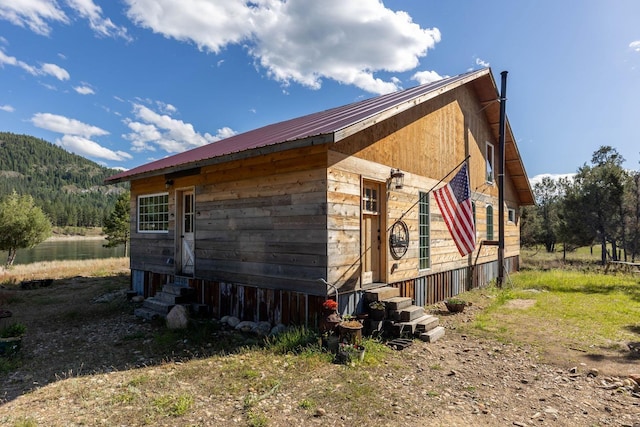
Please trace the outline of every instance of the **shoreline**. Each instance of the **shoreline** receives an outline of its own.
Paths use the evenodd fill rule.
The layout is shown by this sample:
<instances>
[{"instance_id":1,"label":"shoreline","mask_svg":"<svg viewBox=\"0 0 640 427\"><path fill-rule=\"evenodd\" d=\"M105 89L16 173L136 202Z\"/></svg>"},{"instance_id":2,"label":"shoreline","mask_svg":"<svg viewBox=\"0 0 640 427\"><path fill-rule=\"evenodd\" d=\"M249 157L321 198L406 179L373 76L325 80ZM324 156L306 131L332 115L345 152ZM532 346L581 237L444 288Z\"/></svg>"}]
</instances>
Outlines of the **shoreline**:
<instances>
[{"instance_id":1,"label":"shoreline","mask_svg":"<svg viewBox=\"0 0 640 427\"><path fill-rule=\"evenodd\" d=\"M87 236L79 235L53 235L47 239L43 242L62 241L70 241L91 240L105 240L107 236L101 235L91 235Z\"/></svg>"}]
</instances>

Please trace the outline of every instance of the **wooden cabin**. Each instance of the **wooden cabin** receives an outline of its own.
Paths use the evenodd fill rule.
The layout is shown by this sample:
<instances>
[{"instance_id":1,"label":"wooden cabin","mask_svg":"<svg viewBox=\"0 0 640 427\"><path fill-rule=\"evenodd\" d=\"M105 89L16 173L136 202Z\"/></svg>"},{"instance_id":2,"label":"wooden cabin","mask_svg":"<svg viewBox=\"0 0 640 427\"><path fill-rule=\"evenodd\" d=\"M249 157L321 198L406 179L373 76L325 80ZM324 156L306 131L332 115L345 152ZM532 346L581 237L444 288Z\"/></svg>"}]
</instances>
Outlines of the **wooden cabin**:
<instances>
[{"instance_id":1,"label":"wooden cabin","mask_svg":"<svg viewBox=\"0 0 640 427\"><path fill-rule=\"evenodd\" d=\"M131 181L131 253L132 289L146 297L154 295L164 284L174 283L193 288L199 303L207 306L213 316L234 315L244 320L291 324L314 322L326 297L338 295L341 313L359 312L364 290L386 285L400 288L401 295L412 297L417 305L430 304L494 280L498 271L498 247L482 243L498 240L498 187L499 95L491 70L487 68L263 127L110 176L108 183ZM476 229L476 248L469 256L460 256L431 193L446 183L450 172L467 158ZM505 134L504 211L504 266L507 272L518 270L520 249L520 206L534 204L533 194L508 121Z\"/></svg>"}]
</instances>

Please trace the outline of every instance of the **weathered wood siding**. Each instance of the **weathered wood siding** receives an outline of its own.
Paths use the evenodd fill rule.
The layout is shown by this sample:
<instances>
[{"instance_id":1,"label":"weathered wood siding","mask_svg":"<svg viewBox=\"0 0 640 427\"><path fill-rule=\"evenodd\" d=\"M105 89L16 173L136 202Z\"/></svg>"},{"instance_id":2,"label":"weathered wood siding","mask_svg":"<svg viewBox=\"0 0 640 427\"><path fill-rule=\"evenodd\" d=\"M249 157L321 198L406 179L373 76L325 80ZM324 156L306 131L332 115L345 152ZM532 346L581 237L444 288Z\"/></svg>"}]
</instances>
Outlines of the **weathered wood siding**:
<instances>
[{"instance_id":1,"label":"weathered wood siding","mask_svg":"<svg viewBox=\"0 0 640 427\"><path fill-rule=\"evenodd\" d=\"M326 146L313 146L203 167L198 175L173 178L173 185L169 190L165 189L165 177L132 181L132 219L135 215L137 195L169 192L170 225L168 233L137 233L135 222L132 226L132 268L169 274L176 272L175 255L178 249L176 241L176 193L182 189L193 189L195 193L195 277L209 280L324 295L327 289L318 279L327 277L327 203Z\"/></svg>"},{"instance_id":2,"label":"weathered wood siding","mask_svg":"<svg viewBox=\"0 0 640 427\"><path fill-rule=\"evenodd\" d=\"M404 189L389 188L385 196L386 214L382 222L387 233L382 236L385 275L384 282L393 283L440 272L458 269L497 260L497 246L478 245L486 238L487 223L486 206L493 205L493 219L494 239L498 239L498 191L496 183L486 183L485 150L486 142L493 143L497 163L497 142L472 90L466 87L462 87L375 125L332 146L329 154L328 187L328 200L338 199L339 203L328 203L329 242L343 242L337 255L329 257L329 278L344 290L357 288L359 279L360 235L355 226L360 203L360 190L355 185L364 179L384 182L388 180L391 168L398 168L405 173ZM428 191L469 154L471 195L476 204L476 240L478 249L470 256L460 257L434 200L430 196L430 242L431 268L419 271L418 210L417 202L420 192ZM517 256L519 252L519 217L515 223L507 221L507 206L519 210L514 187L507 174L505 181L505 257ZM388 232L392 224L400 218L408 225L411 239L407 253L399 260L392 259L388 246ZM354 228L330 226L345 220L345 212Z\"/></svg>"}]
</instances>

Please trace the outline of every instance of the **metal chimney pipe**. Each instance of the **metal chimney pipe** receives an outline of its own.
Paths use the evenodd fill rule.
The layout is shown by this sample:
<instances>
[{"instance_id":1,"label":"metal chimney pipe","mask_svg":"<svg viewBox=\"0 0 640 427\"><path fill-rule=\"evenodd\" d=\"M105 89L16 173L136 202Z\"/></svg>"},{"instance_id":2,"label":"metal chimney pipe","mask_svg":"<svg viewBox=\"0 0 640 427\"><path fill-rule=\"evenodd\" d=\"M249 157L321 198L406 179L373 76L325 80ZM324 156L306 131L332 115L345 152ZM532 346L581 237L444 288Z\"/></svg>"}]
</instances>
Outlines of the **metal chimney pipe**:
<instances>
[{"instance_id":1,"label":"metal chimney pipe","mask_svg":"<svg viewBox=\"0 0 640 427\"><path fill-rule=\"evenodd\" d=\"M499 166L498 183L498 235L498 270L497 285L500 289L503 283L504 275L504 249L505 245L504 226L504 186L505 164L505 143L506 121L506 99L507 71L501 71L500 115L499 120L499 148L498 153L499 157L498 162Z\"/></svg>"}]
</instances>

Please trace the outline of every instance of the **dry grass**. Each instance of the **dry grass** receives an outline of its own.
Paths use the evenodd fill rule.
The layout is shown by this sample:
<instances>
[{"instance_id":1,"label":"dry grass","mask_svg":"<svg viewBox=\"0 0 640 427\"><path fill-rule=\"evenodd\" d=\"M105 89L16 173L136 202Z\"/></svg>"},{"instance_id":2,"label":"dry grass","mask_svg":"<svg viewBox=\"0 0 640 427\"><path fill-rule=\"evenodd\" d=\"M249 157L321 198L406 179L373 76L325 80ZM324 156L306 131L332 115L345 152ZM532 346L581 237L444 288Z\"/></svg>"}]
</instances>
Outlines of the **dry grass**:
<instances>
[{"instance_id":1,"label":"dry grass","mask_svg":"<svg viewBox=\"0 0 640 427\"><path fill-rule=\"evenodd\" d=\"M465 322L461 314L442 317L450 327L443 342L429 345L418 341L401 352L392 352L380 344L368 343L364 362L354 366L333 365L326 354L316 351L291 352L233 344L237 334L215 327L201 327L182 333L133 318L131 302L93 303L95 297L127 288L128 260L123 258L108 260L49 262L11 268L0 279L15 283L26 279L57 278L55 285L47 288L13 292L18 294L9 307L28 327L19 366L0 379L0 394L5 386L26 389L0 402L0 425L15 426L40 425L203 425L271 426L288 425L510 425L524 413L534 413L541 406L563 407L554 425L613 425L616 414L638 413L627 400L619 404L612 400L625 398L581 382L575 390L553 386L558 369L539 366L528 346L499 345L483 336L481 341L455 331L477 328L477 323ZM574 283L587 281L571 279L572 288L561 292L552 274L530 271L513 276L515 287L493 293L483 290L465 295L475 303L466 311L481 313L484 306L489 315L513 316L530 329L544 329L561 323L566 312L549 312L541 328L531 328L538 320L527 316L534 306L519 312L502 306L514 296L534 299L543 307L545 295L584 295L587 299L600 295ZM639 303L633 296L634 284L626 283L608 291L605 296L615 296L638 315ZM543 278L547 287L535 296L516 294L534 286L528 278ZM569 389L579 402L589 400L588 419L584 407L578 413L564 396ZM550 344L548 335L535 336L534 347ZM485 322L486 336L495 336L490 317L479 319ZM486 401L491 415L473 409L479 400ZM511 324L504 321L504 341L512 341ZM560 344L559 358L568 356L568 350ZM576 423L571 411L585 417ZM608 411L595 409L603 406L605 392ZM625 317L622 327L633 322ZM534 376L541 380L521 382ZM225 351L213 352L220 345ZM472 391L478 389L481 400Z\"/></svg>"},{"instance_id":2,"label":"dry grass","mask_svg":"<svg viewBox=\"0 0 640 427\"><path fill-rule=\"evenodd\" d=\"M0 267L0 285L11 286L26 280L53 279L61 279L79 276L90 277L103 277L109 275L129 274L129 258L116 258L81 260L48 261L29 264L11 266L10 268Z\"/></svg>"}]
</instances>

